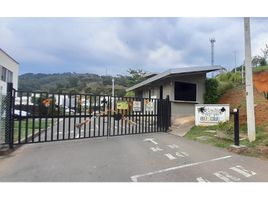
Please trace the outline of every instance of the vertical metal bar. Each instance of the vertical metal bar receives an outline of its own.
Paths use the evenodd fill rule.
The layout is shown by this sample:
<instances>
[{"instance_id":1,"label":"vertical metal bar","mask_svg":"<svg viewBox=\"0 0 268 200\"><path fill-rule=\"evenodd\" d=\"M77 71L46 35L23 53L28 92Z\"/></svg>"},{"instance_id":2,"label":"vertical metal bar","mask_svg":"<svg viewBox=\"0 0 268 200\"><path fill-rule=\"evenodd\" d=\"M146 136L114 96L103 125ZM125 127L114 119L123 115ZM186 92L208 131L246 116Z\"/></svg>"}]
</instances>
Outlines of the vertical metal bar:
<instances>
[{"instance_id":1,"label":"vertical metal bar","mask_svg":"<svg viewBox=\"0 0 268 200\"><path fill-rule=\"evenodd\" d=\"M143 111L142 124L142 133L144 133L144 120L146 112L144 100L146 99L143 99Z\"/></svg>"},{"instance_id":2,"label":"vertical metal bar","mask_svg":"<svg viewBox=\"0 0 268 200\"><path fill-rule=\"evenodd\" d=\"M113 101L112 106L112 110L115 111L116 109L116 100L115 102L116 97L114 95L112 101ZM115 125L116 127L115 122L115 117L113 117L113 135L115 135ZM110 114L114 115L112 116L115 116L115 112L114 112Z\"/></svg>"},{"instance_id":3,"label":"vertical metal bar","mask_svg":"<svg viewBox=\"0 0 268 200\"><path fill-rule=\"evenodd\" d=\"M129 128L130 130L129 126L130 128L128 121L130 118L129 117L129 104L128 105L128 109L126 110L125 111L125 115L126 119L129 119L127 120L125 120L125 133L128 134L130 133ZM125 98L125 101L128 103L129 103L128 99L129 98Z\"/></svg>"},{"instance_id":4,"label":"vertical metal bar","mask_svg":"<svg viewBox=\"0 0 268 200\"><path fill-rule=\"evenodd\" d=\"M154 125L154 132L157 132L157 116L156 118L157 114L157 99L155 99L154 104L154 123L153 121Z\"/></svg>"},{"instance_id":5,"label":"vertical metal bar","mask_svg":"<svg viewBox=\"0 0 268 200\"><path fill-rule=\"evenodd\" d=\"M94 129L93 137L96 137L96 132L95 134L96 128L96 108L97 110L96 103L96 95L94 95L94 118L93 116L94 120L94 125L93 129Z\"/></svg>"},{"instance_id":6,"label":"vertical metal bar","mask_svg":"<svg viewBox=\"0 0 268 200\"><path fill-rule=\"evenodd\" d=\"M71 110L71 106L72 108L71 104L72 100L72 96L70 93L68 96L69 100L69 104L68 111L69 111L68 118L68 139L70 139L71 129L71 113L72 115Z\"/></svg>"},{"instance_id":7,"label":"vertical metal bar","mask_svg":"<svg viewBox=\"0 0 268 200\"><path fill-rule=\"evenodd\" d=\"M74 105L75 103L74 116L74 127L73 125L74 129L74 131L73 129L74 133L73 137L74 136L73 138L76 138L76 121L77 107L77 97L75 93L74 98L75 96L74 100L75 98L75 102Z\"/></svg>"},{"instance_id":8,"label":"vertical metal bar","mask_svg":"<svg viewBox=\"0 0 268 200\"><path fill-rule=\"evenodd\" d=\"M39 124L38 131L39 131L38 134L38 142L42 141L41 140L41 121L43 116L42 109L42 96L43 96L41 92L40 94L38 104L39 104L38 107L39 112L38 110L39 115L38 113L39 117L39 123L38 126Z\"/></svg>"},{"instance_id":9,"label":"vertical metal bar","mask_svg":"<svg viewBox=\"0 0 268 200\"><path fill-rule=\"evenodd\" d=\"M47 141L47 136L48 122L48 117L50 104L49 103L47 107L46 105L46 110L45 125L45 141ZM48 98L48 93L46 93L46 98L48 101L49 102L50 102Z\"/></svg>"},{"instance_id":10,"label":"vertical metal bar","mask_svg":"<svg viewBox=\"0 0 268 200\"><path fill-rule=\"evenodd\" d=\"M58 95L57 98L58 102L57 100L58 104L57 108L58 106L57 114L57 134L56 132L57 136L56 138L58 139L56 139L58 142L59 138L59 130L60 126L59 128L60 122L60 94L56 94Z\"/></svg>"},{"instance_id":11,"label":"vertical metal bar","mask_svg":"<svg viewBox=\"0 0 268 200\"><path fill-rule=\"evenodd\" d=\"M134 98L131 98L132 104L130 111L131 117L131 119L134 123L134 115L133 106ZM134 132L134 124L132 124L131 127L131 134L135 133Z\"/></svg>"},{"instance_id":12,"label":"vertical metal bar","mask_svg":"<svg viewBox=\"0 0 268 200\"><path fill-rule=\"evenodd\" d=\"M20 145L21 141L21 135L22 129L21 131L22 127L22 121L21 117L22 113L22 98L23 94L21 91L20 93L18 92L17 94L20 94L20 101L19 105L20 103L19 108L20 108L18 120L19 124L18 131L18 142Z\"/></svg>"},{"instance_id":13,"label":"vertical metal bar","mask_svg":"<svg viewBox=\"0 0 268 200\"><path fill-rule=\"evenodd\" d=\"M112 96L108 96L107 112L107 138L108 138L111 132L111 109L112 109L111 107L112 103L111 98L112 100Z\"/></svg>"},{"instance_id":14,"label":"vertical metal bar","mask_svg":"<svg viewBox=\"0 0 268 200\"><path fill-rule=\"evenodd\" d=\"M63 101L64 99L63 106L63 122L62 135L62 139L65 140L65 127L66 113L65 114L66 110L66 94L63 94L64 98Z\"/></svg>"},{"instance_id":15,"label":"vertical metal bar","mask_svg":"<svg viewBox=\"0 0 268 200\"><path fill-rule=\"evenodd\" d=\"M106 98L104 95L102 102L103 100L103 110L104 108L103 112L104 112L102 120L102 136L104 136L105 132L104 134L105 130L105 124L106 120L105 122L106 116L105 110L106 106Z\"/></svg>"},{"instance_id":16,"label":"vertical metal bar","mask_svg":"<svg viewBox=\"0 0 268 200\"><path fill-rule=\"evenodd\" d=\"M85 101L84 102L84 111L83 109L84 113L84 122L86 120L87 110L87 96L85 93L84 97ZM88 124L84 123L84 139L86 136L86 131L87 125Z\"/></svg>"},{"instance_id":17,"label":"vertical metal bar","mask_svg":"<svg viewBox=\"0 0 268 200\"><path fill-rule=\"evenodd\" d=\"M92 110L92 97L90 94L89 99L89 113L90 117L89 117L91 121L92 117L92 113L94 113ZM90 120L89 127L89 139L91 136L91 122Z\"/></svg>"},{"instance_id":18,"label":"vertical metal bar","mask_svg":"<svg viewBox=\"0 0 268 200\"><path fill-rule=\"evenodd\" d=\"M79 98L79 103L78 101L79 107L78 106L79 109L79 125L81 122L81 118L82 104L82 96L80 93ZM78 129L79 133L79 138L81 138L81 128Z\"/></svg>"},{"instance_id":19,"label":"vertical metal bar","mask_svg":"<svg viewBox=\"0 0 268 200\"><path fill-rule=\"evenodd\" d=\"M138 116L139 118L139 133L141 133L141 124L142 122L141 117L141 113L143 113L144 107L142 100L143 99L140 99L141 105L141 111L140 111Z\"/></svg>"},{"instance_id":20,"label":"vertical metal bar","mask_svg":"<svg viewBox=\"0 0 268 200\"><path fill-rule=\"evenodd\" d=\"M7 117L6 124L6 128L7 132L5 140L9 145L9 148L13 148L13 140L14 134L13 136L14 131L12 131L12 121L14 120L12 114L13 101L12 98L13 98L12 95L13 85L12 83L8 83L7 86L7 102L6 119Z\"/></svg>"},{"instance_id":21,"label":"vertical metal bar","mask_svg":"<svg viewBox=\"0 0 268 200\"><path fill-rule=\"evenodd\" d=\"M28 143L28 133L29 121L29 117L27 113L26 116L26 120L25 124L26 122L25 127L25 143ZM25 99L27 100L26 107L27 112L29 109L29 92L26 93L27 98Z\"/></svg>"},{"instance_id":22,"label":"vertical metal bar","mask_svg":"<svg viewBox=\"0 0 268 200\"><path fill-rule=\"evenodd\" d=\"M54 127L54 120L55 106L55 95L53 92L52 97L52 109L51 113L52 111L51 122L51 127L50 140L53 141L54 137L53 139Z\"/></svg>"},{"instance_id":23,"label":"vertical metal bar","mask_svg":"<svg viewBox=\"0 0 268 200\"><path fill-rule=\"evenodd\" d=\"M98 136L100 136L100 125L101 115L98 117ZM98 100L99 112L101 113L101 96L97 96L99 97Z\"/></svg>"},{"instance_id":24,"label":"vertical metal bar","mask_svg":"<svg viewBox=\"0 0 268 200\"><path fill-rule=\"evenodd\" d=\"M13 144L14 144L14 125L15 121L14 123L15 108L15 99L17 91L12 87L12 91L11 94L12 92L12 97L11 102L12 102L11 106L12 104L11 109L11 118L12 116L11 120L12 118L11 125L11 137L12 135L11 139Z\"/></svg>"},{"instance_id":25,"label":"vertical metal bar","mask_svg":"<svg viewBox=\"0 0 268 200\"><path fill-rule=\"evenodd\" d=\"M34 143L35 131L35 120L36 112L35 114L36 110L35 106L36 102L36 94L34 91L33 96L33 102L32 117L32 143Z\"/></svg>"},{"instance_id":26,"label":"vertical metal bar","mask_svg":"<svg viewBox=\"0 0 268 200\"><path fill-rule=\"evenodd\" d=\"M124 121L125 120L121 119L121 135L124 135L124 130L123 132L124 128L123 130L124 127L124 123L123 125ZM121 110L123 117L124 115L124 110ZM120 98L122 102L123 100L122 96L121 98Z\"/></svg>"}]
</instances>

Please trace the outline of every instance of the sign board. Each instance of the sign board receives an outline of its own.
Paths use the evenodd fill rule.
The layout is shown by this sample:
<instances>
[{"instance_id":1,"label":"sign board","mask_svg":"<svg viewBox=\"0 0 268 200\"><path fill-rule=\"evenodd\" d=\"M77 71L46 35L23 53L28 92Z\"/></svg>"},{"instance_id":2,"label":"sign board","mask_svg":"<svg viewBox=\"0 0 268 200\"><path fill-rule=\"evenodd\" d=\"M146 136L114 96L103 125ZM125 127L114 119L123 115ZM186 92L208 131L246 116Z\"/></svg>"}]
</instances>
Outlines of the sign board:
<instances>
[{"instance_id":1,"label":"sign board","mask_svg":"<svg viewBox=\"0 0 268 200\"><path fill-rule=\"evenodd\" d=\"M141 101L133 101L133 111L138 112L142 111L141 110Z\"/></svg>"},{"instance_id":2,"label":"sign board","mask_svg":"<svg viewBox=\"0 0 268 200\"><path fill-rule=\"evenodd\" d=\"M207 126L216 125L220 122L222 122L229 121L230 115L230 109L228 104L198 104L196 105L195 106L195 125Z\"/></svg>"},{"instance_id":3,"label":"sign board","mask_svg":"<svg viewBox=\"0 0 268 200\"><path fill-rule=\"evenodd\" d=\"M126 101L118 101L116 105L118 110L127 110L128 108L128 102Z\"/></svg>"},{"instance_id":4,"label":"sign board","mask_svg":"<svg viewBox=\"0 0 268 200\"><path fill-rule=\"evenodd\" d=\"M144 101L144 105L145 111L149 112L153 112L154 110L154 105L153 101L152 101L145 99Z\"/></svg>"}]
</instances>

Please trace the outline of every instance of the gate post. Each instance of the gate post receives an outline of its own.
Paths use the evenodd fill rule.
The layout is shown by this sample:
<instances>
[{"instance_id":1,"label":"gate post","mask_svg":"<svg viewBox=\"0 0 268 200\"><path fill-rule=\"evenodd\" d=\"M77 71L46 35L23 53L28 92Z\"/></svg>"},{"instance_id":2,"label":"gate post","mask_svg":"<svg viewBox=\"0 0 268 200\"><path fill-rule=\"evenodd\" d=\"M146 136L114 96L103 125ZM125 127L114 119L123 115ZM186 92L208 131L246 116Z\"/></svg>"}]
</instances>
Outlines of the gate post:
<instances>
[{"instance_id":1,"label":"gate post","mask_svg":"<svg viewBox=\"0 0 268 200\"><path fill-rule=\"evenodd\" d=\"M167 95L166 97L165 108L166 106L165 111L165 116L164 116L166 120L165 121L165 130L168 131L168 130L171 125L171 103L169 97L169 95Z\"/></svg>"},{"instance_id":2,"label":"gate post","mask_svg":"<svg viewBox=\"0 0 268 200\"><path fill-rule=\"evenodd\" d=\"M12 129L14 128L12 127L13 123L12 111L13 105L13 98L12 94L13 88L13 83L7 83L7 94L6 99L7 97L6 115L6 129L5 142L9 144L9 148L13 148L13 133L14 133Z\"/></svg>"},{"instance_id":3,"label":"gate post","mask_svg":"<svg viewBox=\"0 0 268 200\"><path fill-rule=\"evenodd\" d=\"M234 109L234 113L233 111L234 115L234 144L235 146L239 146L239 109Z\"/></svg>"}]
</instances>

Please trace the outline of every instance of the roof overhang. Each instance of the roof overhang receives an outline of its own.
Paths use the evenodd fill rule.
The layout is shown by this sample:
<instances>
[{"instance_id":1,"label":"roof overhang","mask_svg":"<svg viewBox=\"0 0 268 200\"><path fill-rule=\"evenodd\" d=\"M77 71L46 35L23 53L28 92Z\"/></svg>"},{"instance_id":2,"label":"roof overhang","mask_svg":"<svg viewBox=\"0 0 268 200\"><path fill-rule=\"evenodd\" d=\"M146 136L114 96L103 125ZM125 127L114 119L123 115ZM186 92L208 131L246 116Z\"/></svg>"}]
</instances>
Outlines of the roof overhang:
<instances>
[{"instance_id":1,"label":"roof overhang","mask_svg":"<svg viewBox=\"0 0 268 200\"><path fill-rule=\"evenodd\" d=\"M1 51L8 57L12 60L17 64L19 65L19 62L18 62L7 53L2 49L0 47L0 51Z\"/></svg>"},{"instance_id":2,"label":"roof overhang","mask_svg":"<svg viewBox=\"0 0 268 200\"><path fill-rule=\"evenodd\" d=\"M151 83L157 81L161 79L167 78L171 76L178 75L187 75L201 73L208 73L214 71L222 70L225 69L221 66L204 66L202 67L186 67L180 68L170 69L164 72L154 76L146 80L131 87L126 89L126 91L130 91L135 90Z\"/></svg>"}]
</instances>

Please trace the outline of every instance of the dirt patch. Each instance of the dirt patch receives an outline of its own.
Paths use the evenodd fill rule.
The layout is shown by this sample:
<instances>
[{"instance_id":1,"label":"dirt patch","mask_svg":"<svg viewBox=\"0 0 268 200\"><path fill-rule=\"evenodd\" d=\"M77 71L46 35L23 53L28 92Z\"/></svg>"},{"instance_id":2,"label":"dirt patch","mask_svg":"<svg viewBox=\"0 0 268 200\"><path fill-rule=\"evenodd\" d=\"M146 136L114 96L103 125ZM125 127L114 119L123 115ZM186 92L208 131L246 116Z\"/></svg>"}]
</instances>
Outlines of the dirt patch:
<instances>
[{"instance_id":1,"label":"dirt patch","mask_svg":"<svg viewBox=\"0 0 268 200\"><path fill-rule=\"evenodd\" d=\"M268 92L268 71L264 71L262 72L255 72L253 76L253 79L254 85L258 91L259 92Z\"/></svg>"},{"instance_id":2,"label":"dirt patch","mask_svg":"<svg viewBox=\"0 0 268 200\"><path fill-rule=\"evenodd\" d=\"M259 146L256 148L259 153L264 155L268 155L268 147L266 146Z\"/></svg>"},{"instance_id":3,"label":"dirt patch","mask_svg":"<svg viewBox=\"0 0 268 200\"><path fill-rule=\"evenodd\" d=\"M267 125L268 121L268 113L267 115L268 107L268 100L264 98L263 91L268 91L268 71L266 72L267 71L263 72L254 73L253 79L254 81L254 93L255 109L255 113L256 125L262 125L266 126L268 131L268 127ZM219 103L226 104L230 104L231 108L232 109L237 107L240 108L240 123L244 125L247 121L246 112L246 96L245 87L239 86L228 91L219 99Z\"/></svg>"}]
</instances>

